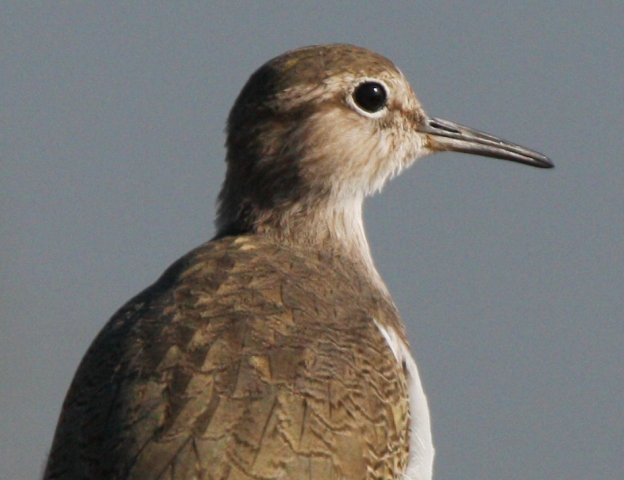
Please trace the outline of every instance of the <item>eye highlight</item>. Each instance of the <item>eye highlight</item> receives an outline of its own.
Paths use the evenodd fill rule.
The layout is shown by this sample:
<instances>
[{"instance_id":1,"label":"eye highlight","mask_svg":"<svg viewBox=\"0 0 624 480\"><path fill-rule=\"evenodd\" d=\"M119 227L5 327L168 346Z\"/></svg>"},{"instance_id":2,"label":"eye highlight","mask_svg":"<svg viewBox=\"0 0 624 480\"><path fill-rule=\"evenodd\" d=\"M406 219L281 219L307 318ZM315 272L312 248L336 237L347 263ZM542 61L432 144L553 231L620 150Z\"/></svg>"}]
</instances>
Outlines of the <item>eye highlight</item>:
<instances>
[{"instance_id":1,"label":"eye highlight","mask_svg":"<svg viewBox=\"0 0 624 480\"><path fill-rule=\"evenodd\" d=\"M357 86L351 95L356 106L369 113L376 113L383 109L387 105L388 95L385 86L380 83L372 81L366 81Z\"/></svg>"}]
</instances>

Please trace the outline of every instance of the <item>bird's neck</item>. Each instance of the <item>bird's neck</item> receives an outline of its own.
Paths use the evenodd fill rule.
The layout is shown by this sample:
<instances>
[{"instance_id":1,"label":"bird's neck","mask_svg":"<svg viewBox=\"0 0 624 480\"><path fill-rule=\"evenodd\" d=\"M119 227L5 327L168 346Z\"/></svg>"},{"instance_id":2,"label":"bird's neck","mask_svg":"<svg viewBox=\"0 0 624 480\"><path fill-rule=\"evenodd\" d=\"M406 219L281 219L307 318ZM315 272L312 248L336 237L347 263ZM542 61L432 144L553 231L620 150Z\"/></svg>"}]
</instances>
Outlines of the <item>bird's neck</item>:
<instances>
[{"instance_id":1,"label":"bird's neck","mask_svg":"<svg viewBox=\"0 0 624 480\"><path fill-rule=\"evenodd\" d=\"M375 267L364 229L363 214L363 195L351 197L345 200L335 199L331 201L316 201L313 205L300 202L264 210L254 209L243 218L227 220L220 218L218 236L233 234L256 234L279 243L291 245L311 251L339 255L345 257L358 266L380 291L387 295L387 289Z\"/></svg>"}]
</instances>

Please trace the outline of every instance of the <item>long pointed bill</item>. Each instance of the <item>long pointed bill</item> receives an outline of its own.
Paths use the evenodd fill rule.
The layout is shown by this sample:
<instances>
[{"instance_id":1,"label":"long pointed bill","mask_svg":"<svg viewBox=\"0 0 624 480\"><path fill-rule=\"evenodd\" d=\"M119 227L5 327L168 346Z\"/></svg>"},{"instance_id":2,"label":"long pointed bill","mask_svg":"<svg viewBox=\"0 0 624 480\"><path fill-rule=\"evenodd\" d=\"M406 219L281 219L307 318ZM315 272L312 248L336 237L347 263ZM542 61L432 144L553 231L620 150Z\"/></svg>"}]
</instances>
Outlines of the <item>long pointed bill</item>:
<instances>
[{"instance_id":1,"label":"long pointed bill","mask_svg":"<svg viewBox=\"0 0 624 480\"><path fill-rule=\"evenodd\" d=\"M452 151L512 161L540 168L551 168L555 165L544 155L485 133L475 130L444 120L426 117L418 130L428 136L430 148L435 151Z\"/></svg>"}]
</instances>

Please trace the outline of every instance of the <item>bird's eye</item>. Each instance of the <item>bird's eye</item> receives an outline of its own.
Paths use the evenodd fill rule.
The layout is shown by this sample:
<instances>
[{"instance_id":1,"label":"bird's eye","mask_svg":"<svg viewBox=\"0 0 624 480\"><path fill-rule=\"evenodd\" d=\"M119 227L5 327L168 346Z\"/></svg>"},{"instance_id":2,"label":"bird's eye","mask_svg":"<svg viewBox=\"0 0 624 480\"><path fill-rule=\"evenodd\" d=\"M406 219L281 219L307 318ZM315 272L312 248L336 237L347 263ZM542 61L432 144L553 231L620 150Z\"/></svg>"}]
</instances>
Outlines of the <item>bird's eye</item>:
<instances>
[{"instance_id":1,"label":"bird's eye","mask_svg":"<svg viewBox=\"0 0 624 480\"><path fill-rule=\"evenodd\" d=\"M357 86L352 95L355 104L363 110L369 113L374 113L383 109L386 105L388 97L385 87L379 83L371 81L367 81Z\"/></svg>"}]
</instances>

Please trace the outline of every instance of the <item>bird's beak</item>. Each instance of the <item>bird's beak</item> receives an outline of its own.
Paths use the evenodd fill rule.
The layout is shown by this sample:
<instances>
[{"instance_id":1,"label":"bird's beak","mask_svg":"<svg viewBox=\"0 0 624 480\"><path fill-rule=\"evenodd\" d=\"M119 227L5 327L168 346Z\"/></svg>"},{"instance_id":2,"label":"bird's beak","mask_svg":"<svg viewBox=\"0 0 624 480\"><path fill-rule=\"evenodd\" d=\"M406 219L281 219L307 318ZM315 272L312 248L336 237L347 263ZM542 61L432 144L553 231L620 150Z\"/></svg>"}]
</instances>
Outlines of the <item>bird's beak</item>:
<instances>
[{"instance_id":1,"label":"bird's beak","mask_svg":"<svg viewBox=\"0 0 624 480\"><path fill-rule=\"evenodd\" d=\"M422 133L426 134L432 151L448 151L459 152L507 160L541 168L551 168L555 165L544 155L485 133L447 121L435 118L424 117L416 129Z\"/></svg>"}]
</instances>

